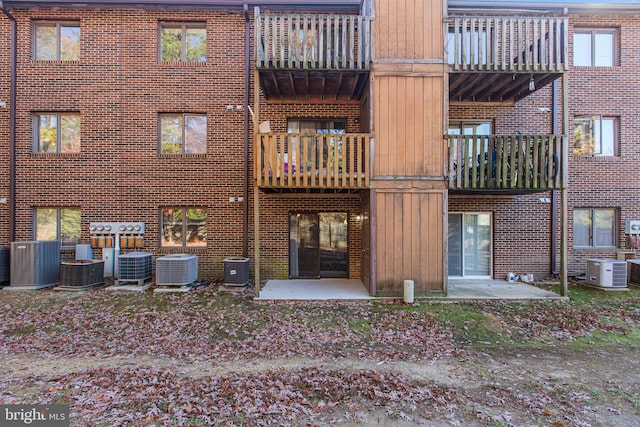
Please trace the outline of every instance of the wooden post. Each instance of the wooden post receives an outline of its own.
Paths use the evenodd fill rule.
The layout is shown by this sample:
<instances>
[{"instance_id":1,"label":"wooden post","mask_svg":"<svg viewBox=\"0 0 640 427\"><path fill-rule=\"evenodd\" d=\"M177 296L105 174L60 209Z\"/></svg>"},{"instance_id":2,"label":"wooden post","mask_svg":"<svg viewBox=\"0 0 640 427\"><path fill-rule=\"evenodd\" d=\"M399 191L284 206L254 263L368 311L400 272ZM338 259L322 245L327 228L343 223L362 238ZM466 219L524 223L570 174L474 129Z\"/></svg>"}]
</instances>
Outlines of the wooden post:
<instances>
[{"instance_id":1,"label":"wooden post","mask_svg":"<svg viewBox=\"0 0 640 427\"><path fill-rule=\"evenodd\" d=\"M560 274L561 296L568 297L568 279L567 275L568 265L568 250L567 246L568 242L568 161L569 157L568 152L568 138L564 138L562 146L562 185L561 224ZM568 102L568 76L566 70L562 76L563 104L563 109L562 113L563 119L563 135L568 135L569 127L569 119L568 115L569 111Z\"/></svg>"},{"instance_id":2,"label":"wooden post","mask_svg":"<svg viewBox=\"0 0 640 427\"><path fill-rule=\"evenodd\" d=\"M257 185L254 185L254 255L255 277L255 291L256 297L259 297L261 288L260 283L260 235L259 204L259 189Z\"/></svg>"},{"instance_id":3,"label":"wooden post","mask_svg":"<svg viewBox=\"0 0 640 427\"><path fill-rule=\"evenodd\" d=\"M259 204L259 189L256 175L254 179L254 256L255 278L255 292L256 298L260 296L260 218L259 213L260 209ZM255 142L259 131L259 123L260 113L259 109L260 103L260 84L259 73L256 69L254 73L254 115L253 119L254 125L254 140ZM259 150L254 150L254 162L258 162L257 155L259 154ZM267 173L267 169L265 165L265 174ZM256 174L262 173L256 170Z\"/></svg>"}]
</instances>

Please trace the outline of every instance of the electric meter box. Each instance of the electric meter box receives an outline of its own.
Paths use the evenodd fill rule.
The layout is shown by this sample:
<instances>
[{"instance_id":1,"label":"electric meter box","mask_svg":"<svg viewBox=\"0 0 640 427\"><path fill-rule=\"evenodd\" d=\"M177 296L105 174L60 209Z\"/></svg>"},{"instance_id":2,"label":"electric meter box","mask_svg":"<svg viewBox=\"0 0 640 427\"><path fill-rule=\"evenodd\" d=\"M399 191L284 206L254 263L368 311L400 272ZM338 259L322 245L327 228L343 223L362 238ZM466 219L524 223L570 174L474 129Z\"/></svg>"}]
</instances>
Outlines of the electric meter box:
<instances>
[{"instance_id":1,"label":"electric meter box","mask_svg":"<svg viewBox=\"0 0 640 427\"><path fill-rule=\"evenodd\" d=\"M625 234L640 234L640 220L627 220L625 223Z\"/></svg>"}]
</instances>

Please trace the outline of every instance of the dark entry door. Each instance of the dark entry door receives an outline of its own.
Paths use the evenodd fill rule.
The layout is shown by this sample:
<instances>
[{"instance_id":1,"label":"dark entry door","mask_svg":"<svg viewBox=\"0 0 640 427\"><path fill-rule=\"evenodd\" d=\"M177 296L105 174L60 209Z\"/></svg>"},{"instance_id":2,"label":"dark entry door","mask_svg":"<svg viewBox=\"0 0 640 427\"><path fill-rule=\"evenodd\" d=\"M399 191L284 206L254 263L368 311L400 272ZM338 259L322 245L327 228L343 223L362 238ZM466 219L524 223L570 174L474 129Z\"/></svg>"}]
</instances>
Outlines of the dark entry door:
<instances>
[{"instance_id":1,"label":"dark entry door","mask_svg":"<svg viewBox=\"0 0 640 427\"><path fill-rule=\"evenodd\" d=\"M348 214L344 212L333 213L329 212L292 212L289 217L290 238L289 253L289 276L293 278L348 277Z\"/></svg>"}]
</instances>

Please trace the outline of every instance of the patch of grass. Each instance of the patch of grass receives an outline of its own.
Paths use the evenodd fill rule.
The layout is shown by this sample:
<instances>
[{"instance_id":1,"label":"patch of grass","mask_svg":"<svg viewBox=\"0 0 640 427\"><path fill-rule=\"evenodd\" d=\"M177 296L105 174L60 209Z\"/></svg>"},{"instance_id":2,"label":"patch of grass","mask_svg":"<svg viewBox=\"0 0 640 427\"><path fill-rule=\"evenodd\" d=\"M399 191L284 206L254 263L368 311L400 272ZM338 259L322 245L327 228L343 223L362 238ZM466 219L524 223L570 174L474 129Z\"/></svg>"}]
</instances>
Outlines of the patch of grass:
<instances>
[{"instance_id":1,"label":"patch of grass","mask_svg":"<svg viewBox=\"0 0 640 427\"><path fill-rule=\"evenodd\" d=\"M442 325L451 330L454 335L454 340L462 344L479 345L487 345L500 344L504 343L505 339L510 339L509 334L504 331L502 326L497 318L489 313L484 312L473 305L469 304L443 304L437 305L421 305L419 308L435 316Z\"/></svg>"},{"instance_id":2,"label":"patch of grass","mask_svg":"<svg viewBox=\"0 0 640 427\"><path fill-rule=\"evenodd\" d=\"M349 328L356 333L361 336L370 337L373 331L373 327L369 320L362 319L356 318L348 318L348 324Z\"/></svg>"},{"instance_id":3,"label":"patch of grass","mask_svg":"<svg viewBox=\"0 0 640 427\"><path fill-rule=\"evenodd\" d=\"M569 297L572 304L595 304L599 305L606 304L612 304L623 303L635 300L636 302L640 301L640 288L634 287L629 287L627 291L605 291L585 286L574 285L569 287Z\"/></svg>"},{"instance_id":4,"label":"patch of grass","mask_svg":"<svg viewBox=\"0 0 640 427\"><path fill-rule=\"evenodd\" d=\"M625 333L617 332L609 332L597 330L592 332L589 336L578 337L575 341L568 343L568 345L581 348L583 347L587 348L596 345L638 345L640 342L640 327L636 327Z\"/></svg>"}]
</instances>

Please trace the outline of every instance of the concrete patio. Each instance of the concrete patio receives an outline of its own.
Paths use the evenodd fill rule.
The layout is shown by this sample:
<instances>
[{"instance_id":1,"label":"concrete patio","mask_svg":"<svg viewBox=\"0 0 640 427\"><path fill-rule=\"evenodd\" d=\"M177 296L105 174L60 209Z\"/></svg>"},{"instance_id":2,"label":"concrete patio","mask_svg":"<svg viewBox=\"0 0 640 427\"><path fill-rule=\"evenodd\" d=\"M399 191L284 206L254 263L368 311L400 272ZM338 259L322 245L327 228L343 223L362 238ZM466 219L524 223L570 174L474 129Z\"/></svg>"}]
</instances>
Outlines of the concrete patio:
<instances>
[{"instance_id":1,"label":"concrete patio","mask_svg":"<svg viewBox=\"0 0 640 427\"><path fill-rule=\"evenodd\" d=\"M360 280L344 279L294 279L290 280L268 280L256 300L290 300L295 301L316 300L320 301L333 300L379 300L384 298L371 297ZM449 278L448 296L435 296L425 300L432 301L440 301L449 302L475 300L566 300L566 298L552 292L524 283L511 283L504 280L482 279L457 279Z\"/></svg>"}]
</instances>

